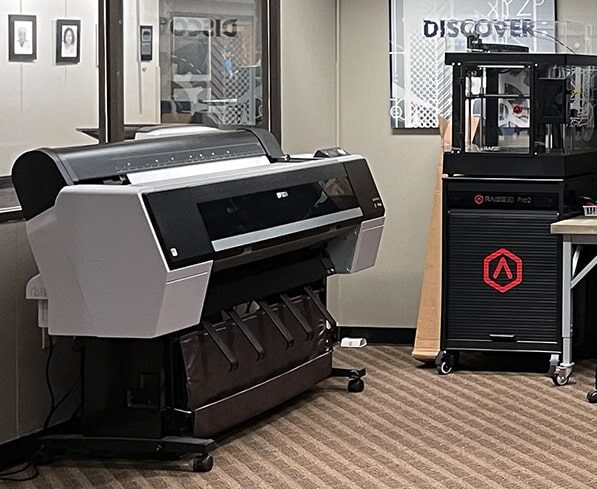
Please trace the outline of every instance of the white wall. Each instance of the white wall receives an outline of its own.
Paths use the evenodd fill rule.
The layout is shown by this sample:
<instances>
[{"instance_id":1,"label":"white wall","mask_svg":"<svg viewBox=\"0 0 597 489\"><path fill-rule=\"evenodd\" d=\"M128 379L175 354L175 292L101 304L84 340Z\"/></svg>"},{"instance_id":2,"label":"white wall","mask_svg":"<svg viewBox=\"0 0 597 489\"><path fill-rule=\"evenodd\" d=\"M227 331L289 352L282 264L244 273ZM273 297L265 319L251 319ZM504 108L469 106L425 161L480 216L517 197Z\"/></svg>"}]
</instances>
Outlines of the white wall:
<instances>
[{"instance_id":1,"label":"white wall","mask_svg":"<svg viewBox=\"0 0 597 489\"><path fill-rule=\"evenodd\" d=\"M9 173L15 158L25 150L35 146L88 143L91 139L74 131L75 126L92 127L97 126L97 107L96 44L97 2L76 0L1 0L0 5L0 99L2 106L0 113L0 175ZM31 63L18 63L8 62L8 14L24 14L37 15L37 60ZM81 36L81 63L77 65L55 66L55 20L60 18L82 19Z\"/></svg>"},{"instance_id":2,"label":"white wall","mask_svg":"<svg viewBox=\"0 0 597 489\"><path fill-rule=\"evenodd\" d=\"M562 21L575 22L583 24L597 24L597 3L593 0L557 0L558 11L557 14L558 20Z\"/></svg>"},{"instance_id":3,"label":"white wall","mask_svg":"<svg viewBox=\"0 0 597 489\"><path fill-rule=\"evenodd\" d=\"M288 153L307 153L319 148L330 147L336 145L336 0L281 0L281 37L282 147Z\"/></svg>"},{"instance_id":4,"label":"white wall","mask_svg":"<svg viewBox=\"0 0 597 489\"><path fill-rule=\"evenodd\" d=\"M98 99L97 34L98 5L96 0L1 0L0 5L0 101L0 175L8 175L16 157L24 151L43 146L60 146L96 143L93 139L75 131L79 127L98 127ZM157 39L158 27L158 0L125 0L125 85L126 121L130 123L150 123L159 121L159 76L157 43L152 63L140 63L138 52L138 24L153 24ZM8 62L8 14L37 15L37 59L30 63ZM55 62L55 20L64 18L81 20L81 62L75 65L57 66Z\"/></svg>"}]
</instances>

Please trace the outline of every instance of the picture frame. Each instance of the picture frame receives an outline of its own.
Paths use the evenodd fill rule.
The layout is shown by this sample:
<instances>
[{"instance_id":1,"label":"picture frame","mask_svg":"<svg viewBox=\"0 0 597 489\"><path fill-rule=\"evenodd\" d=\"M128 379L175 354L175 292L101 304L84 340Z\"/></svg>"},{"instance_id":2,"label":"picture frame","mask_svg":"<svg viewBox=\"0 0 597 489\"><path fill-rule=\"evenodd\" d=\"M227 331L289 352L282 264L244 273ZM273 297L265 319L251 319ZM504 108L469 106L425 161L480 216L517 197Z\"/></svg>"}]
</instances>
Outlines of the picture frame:
<instances>
[{"instance_id":1,"label":"picture frame","mask_svg":"<svg viewBox=\"0 0 597 489\"><path fill-rule=\"evenodd\" d=\"M73 19L58 19L56 22L56 39L55 43L56 51L56 65L62 65L76 64L80 63L81 57L80 55L81 21Z\"/></svg>"},{"instance_id":2,"label":"picture frame","mask_svg":"<svg viewBox=\"0 0 597 489\"><path fill-rule=\"evenodd\" d=\"M8 19L9 23L9 62L32 62L36 60L37 56L37 20L35 15L9 15Z\"/></svg>"}]
</instances>

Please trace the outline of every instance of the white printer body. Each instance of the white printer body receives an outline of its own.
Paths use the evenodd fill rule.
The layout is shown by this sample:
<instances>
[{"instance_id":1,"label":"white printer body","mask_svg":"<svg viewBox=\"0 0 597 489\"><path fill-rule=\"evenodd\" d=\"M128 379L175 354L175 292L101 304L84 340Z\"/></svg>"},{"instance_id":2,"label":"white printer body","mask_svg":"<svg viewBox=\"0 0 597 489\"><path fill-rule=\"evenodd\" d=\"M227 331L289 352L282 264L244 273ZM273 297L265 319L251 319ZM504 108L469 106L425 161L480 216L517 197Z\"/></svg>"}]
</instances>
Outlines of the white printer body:
<instances>
[{"instance_id":1,"label":"white printer body","mask_svg":"<svg viewBox=\"0 0 597 489\"><path fill-rule=\"evenodd\" d=\"M153 138L120 145L122 150L104 174L94 175L93 169L102 154L102 147L86 149L99 153L95 158L86 156L87 172L93 175L91 184L72 179L80 184L66 185L59 190L51 207L27 220L27 233L40 273L28 286L27 297L40 300L40 326L48 328L51 335L126 338L152 338L182 330L199 323L214 259L218 253L239 248L247 256L258 242L293 236L302 232L357 221L329 243L328 248L336 273L352 273L374 266L385 220L383 215L366 220L357 200L352 206L309 218L307 206L302 220L287 219L267 228L260 226L253 232L234 231L219 239L206 238L211 252L180 266L180 252L174 240L166 247L161 243L155 221L151 217L152 196L176 192L200 194L203 189L232 184L243 193L251 194L251 183L275 179L281 182L270 186L280 202L294 197L285 189L293 186L295 175L302 183L305 169L323 175L345 177L339 169L346 163L364 161L360 155L350 155L309 161L292 159L274 163L258 148L236 150L220 143L210 143L210 137L217 136L221 139L236 132L214 131L173 136L170 130L162 130ZM184 150L177 146L169 152L155 151L161 141L172 145L177 139L183 141ZM127 158L127 144L142 148L145 142L149 149ZM177 209L171 209L169 226L177 226ZM70 152L65 158L49 153L62 163L69 162ZM38 152L33 155L52 164L46 154ZM378 195L373 195L373 205L383 208ZM188 221L189 227L204 228L203 223ZM73 154L84 153L85 148L80 148ZM99 178L105 180L102 184L93 182ZM67 175L75 171L71 168L66 168ZM329 198L323 190L322 199ZM202 219L198 210L197 221Z\"/></svg>"},{"instance_id":2,"label":"white printer body","mask_svg":"<svg viewBox=\"0 0 597 489\"><path fill-rule=\"evenodd\" d=\"M349 388L362 391L364 370L332 368L333 346L339 341L337 324L325 306L326 279L334 274L359 272L375 265L386 213L365 158L338 152L331 157L294 158L286 156L271 134L258 130L211 131L198 133L186 127L183 134L173 135L170 129L160 129L139 140L115 144L31 151L18 158L11 175L27 221L27 233L40 274L27 285L27 296L39 301L39 324L55 336L74 337L83 354L83 435L150 440L191 431L194 438L209 438L294 397L332 375L349 376Z\"/></svg>"}]
</instances>

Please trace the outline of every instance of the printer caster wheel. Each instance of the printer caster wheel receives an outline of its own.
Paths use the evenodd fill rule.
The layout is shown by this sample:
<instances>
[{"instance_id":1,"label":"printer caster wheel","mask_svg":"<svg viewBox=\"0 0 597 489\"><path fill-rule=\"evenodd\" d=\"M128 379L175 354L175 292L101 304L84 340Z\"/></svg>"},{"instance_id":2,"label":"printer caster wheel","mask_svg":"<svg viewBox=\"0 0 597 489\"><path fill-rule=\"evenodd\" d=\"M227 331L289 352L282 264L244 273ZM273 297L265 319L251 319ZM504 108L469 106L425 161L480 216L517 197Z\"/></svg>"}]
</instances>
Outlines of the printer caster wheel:
<instances>
[{"instance_id":1,"label":"printer caster wheel","mask_svg":"<svg viewBox=\"0 0 597 489\"><path fill-rule=\"evenodd\" d=\"M441 351L437 356L435 362L438 374L443 375L448 375L452 373L455 367L457 362L456 355L451 352Z\"/></svg>"},{"instance_id":2,"label":"printer caster wheel","mask_svg":"<svg viewBox=\"0 0 597 489\"><path fill-rule=\"evenodd\" d=\"M597 403L597 390L593 389L587 393L587 399L589 403Z\"/></svg>"},{"instance_id":3,"label":"printer caster wheel","mask_svg":"<svg viewBox=\"0 0 597 489\"><path fill-rule=\"evenodd\" d=\"M360 378L351 378L348 383L348 392L357 393L363 392L365 385L364 386L364 381Z\"/></svg>"},{"instance_id":4,"label":"printer caster wheel","mask_svg":"<svg viewBox=\"0 0 597 489\"><path fill-rule=\"evenodd\" d=\"M193 472L197 472L202 473L208 472L212 470L214 463L214 458L210 455L200 457L196 457L193 461L192 466Z\"/></svg>"},{"instance_id":5,"label":"printer caster wheel","mask_svg":"<svg viewBox=\"0 0 597 489\"><path fill-rule=\"evenodd\" d=\"M366 374L366 369L362 368L333 368L330 377L339 377L348 378L348 383L347 388L348 392L357 393L361 393L364 389L364 382L362 379Z\"/></svg>"}]
</instances>

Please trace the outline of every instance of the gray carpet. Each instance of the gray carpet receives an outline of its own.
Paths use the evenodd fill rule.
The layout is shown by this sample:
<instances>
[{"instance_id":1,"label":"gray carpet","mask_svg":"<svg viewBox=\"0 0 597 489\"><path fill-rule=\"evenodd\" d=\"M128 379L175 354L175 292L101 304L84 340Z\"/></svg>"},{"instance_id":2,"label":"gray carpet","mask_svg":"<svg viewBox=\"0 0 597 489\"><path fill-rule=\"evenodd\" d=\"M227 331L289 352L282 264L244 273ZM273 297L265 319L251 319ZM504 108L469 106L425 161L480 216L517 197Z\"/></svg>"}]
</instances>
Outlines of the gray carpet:
<instances>
[{"instance_id":1,"label":"gray carpet","mask_svg":"<svg viewBox=\"0 0 597 489\"><path fill-rule=\"evenodd\" d=\"M361 394L347 394L343 380L329 379L309 394L234 436L223 441L215 454L216 466L209 474L193 474L186 463L167 463L83 460L63 460L42 468L38 479L27 483L5 483L6 487L49 489L58 488L111 488L134 489L199 488L269 488L284 489L339 488L346 489L447 488L568 489L597 488L597 406L586 403L585 396L593 381L593 365L589 362L579 365L570 385L558 389L542 373L504 373L482 370L491 364L475 358L464 369L446 377L439 377L433 369L422 368L410 356L410 349L393 347L370 347L362 350L338 352L338 361L367 367L366 390Z\"/></svg>"}]
</instances>

